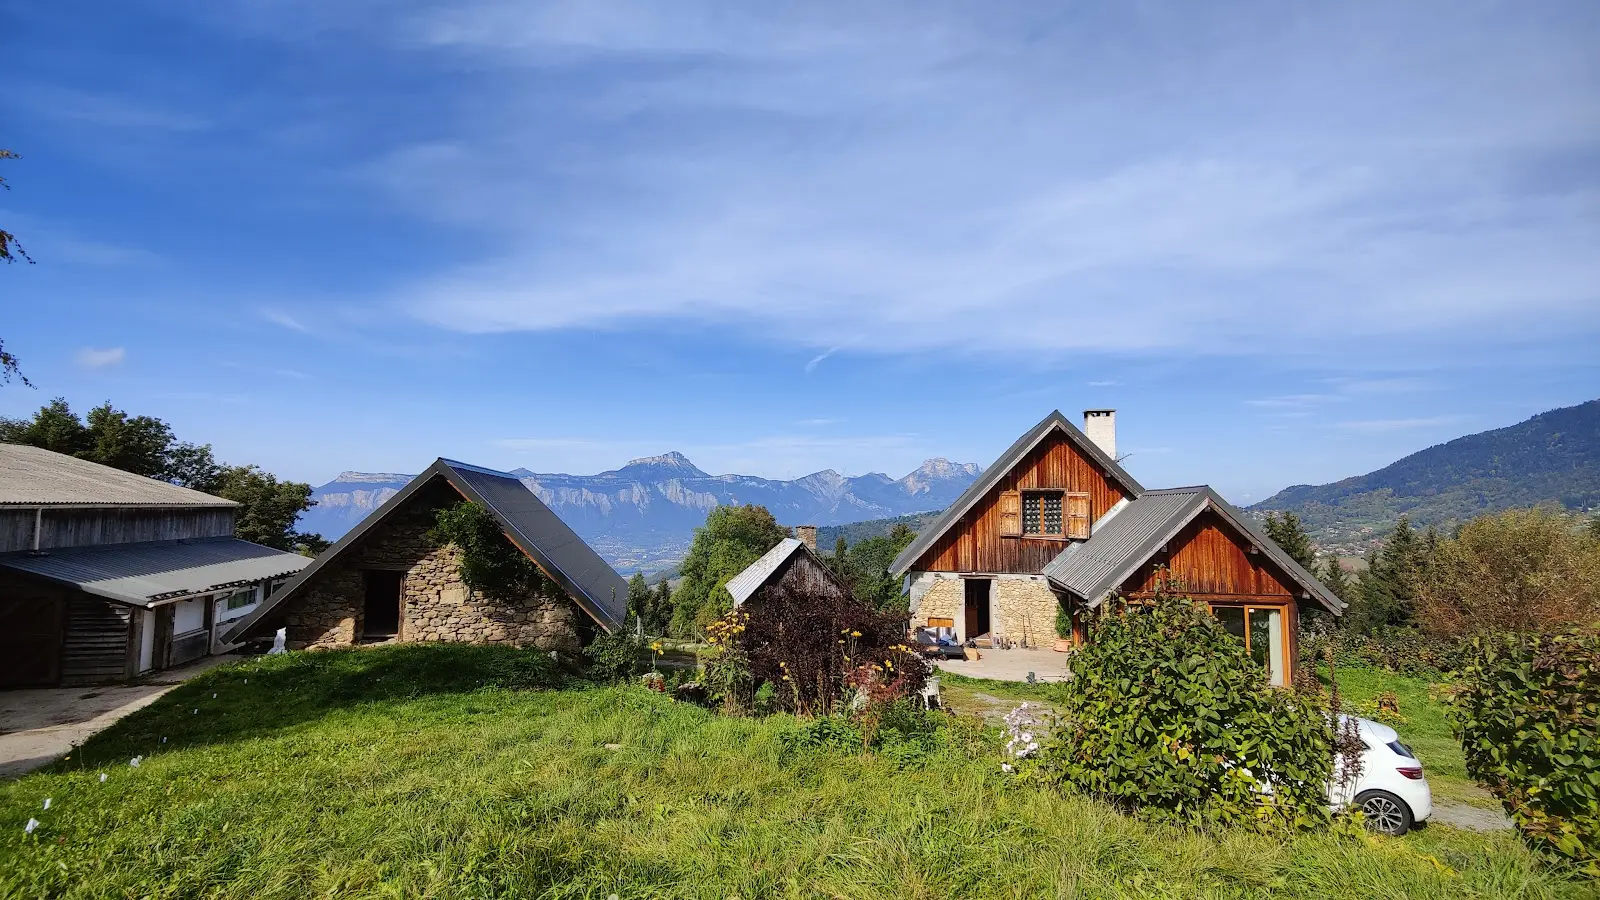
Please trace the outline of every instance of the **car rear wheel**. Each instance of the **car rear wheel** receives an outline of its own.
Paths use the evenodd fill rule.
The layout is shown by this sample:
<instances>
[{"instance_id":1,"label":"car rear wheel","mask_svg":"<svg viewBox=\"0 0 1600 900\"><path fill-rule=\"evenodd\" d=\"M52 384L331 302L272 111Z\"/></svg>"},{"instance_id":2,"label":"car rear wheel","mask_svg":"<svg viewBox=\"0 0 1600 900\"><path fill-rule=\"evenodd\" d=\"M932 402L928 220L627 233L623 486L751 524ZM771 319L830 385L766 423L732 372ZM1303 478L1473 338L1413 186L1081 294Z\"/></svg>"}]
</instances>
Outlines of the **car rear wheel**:
<instances>
[{"instance_id":1,"label":"car rear wheel","mask_svg":"<svg viewBox=\"0 0 1600 900\"><path fill-rule=\"evenodd\" d=\"M1408 805L1397 796L1385 791L1367 791L1356 797L1356 805L1364 815L1368 829L1387 835L1398 836L1406 834L1414 824L1413 815Z\"/></svg>"}]
</instances>

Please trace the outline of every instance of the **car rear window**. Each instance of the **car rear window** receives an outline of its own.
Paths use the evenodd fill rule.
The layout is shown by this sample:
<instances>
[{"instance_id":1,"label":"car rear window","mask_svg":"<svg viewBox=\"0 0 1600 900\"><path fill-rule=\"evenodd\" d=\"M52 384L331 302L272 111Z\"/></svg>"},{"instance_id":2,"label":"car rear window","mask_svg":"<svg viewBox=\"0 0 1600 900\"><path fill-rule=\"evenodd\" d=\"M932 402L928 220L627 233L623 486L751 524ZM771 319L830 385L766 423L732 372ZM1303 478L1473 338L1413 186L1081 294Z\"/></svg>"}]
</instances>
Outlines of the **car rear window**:
<instances>
[{"instance_id":1,"label":"car rear window","mask_svg":"<svg viewBox=\"0 0 1600 900\"><path fill-rule=\"evenodd\" d=\"M1405 744L1397 740L1387 744L1388 748L1396 753L1407 758L1416 759L1415 753Z\"/></svg>"}]
</instances>

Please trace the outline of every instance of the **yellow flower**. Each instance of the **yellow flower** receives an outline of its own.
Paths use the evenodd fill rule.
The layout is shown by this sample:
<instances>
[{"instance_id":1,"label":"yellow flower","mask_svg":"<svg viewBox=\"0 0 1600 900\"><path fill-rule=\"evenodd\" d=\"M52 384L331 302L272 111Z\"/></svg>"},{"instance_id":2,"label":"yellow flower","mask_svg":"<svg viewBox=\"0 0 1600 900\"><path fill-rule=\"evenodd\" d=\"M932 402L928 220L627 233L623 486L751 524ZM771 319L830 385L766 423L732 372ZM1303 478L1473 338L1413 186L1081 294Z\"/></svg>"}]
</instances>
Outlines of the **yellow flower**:
<instances>
[{"instance_id":1,"label":"yellow flower","mask_svg":"<svg viewBox=\"0 0 1600 900\"><path fill-rule=\"evenodd\" d=\"M861 637L862 633L858 631L853 630L849 633L851 637Z\"/></svg>"}]
</instances>

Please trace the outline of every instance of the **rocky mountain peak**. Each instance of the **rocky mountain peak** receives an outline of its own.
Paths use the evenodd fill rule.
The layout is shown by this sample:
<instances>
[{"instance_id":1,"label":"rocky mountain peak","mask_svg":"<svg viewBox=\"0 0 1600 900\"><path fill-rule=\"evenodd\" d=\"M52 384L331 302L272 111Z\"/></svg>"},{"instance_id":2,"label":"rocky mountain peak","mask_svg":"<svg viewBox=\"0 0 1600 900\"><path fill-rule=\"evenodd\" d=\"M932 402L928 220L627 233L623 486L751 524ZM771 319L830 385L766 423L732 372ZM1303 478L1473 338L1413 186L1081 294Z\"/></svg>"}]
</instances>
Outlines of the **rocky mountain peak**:
<instances>
[{"instance_id":1,"label":"rocky mountain peak","mask_svg":"<svg viewBox=\"0 0 1600 900\"><path fill-rule=\"evenodd\" d=\"M616 471L620 474L637 475L646 475L657 478L707 478L711 476L697 467L681 453L676 451L670 451L664 454L633 459Z\"/></svg>"},{"instance_id":2,"label":"rocky mountain peak","mask_svg":"<svg viewBox=\"0 0 1600 900\"><path fill-rule=\"evenodd\" d=\"M913 474L931 478L971 478L981 473L981 466L974 463L954 463L947 459L940 457L925 460Z\"/></svg>"}]
</instances>

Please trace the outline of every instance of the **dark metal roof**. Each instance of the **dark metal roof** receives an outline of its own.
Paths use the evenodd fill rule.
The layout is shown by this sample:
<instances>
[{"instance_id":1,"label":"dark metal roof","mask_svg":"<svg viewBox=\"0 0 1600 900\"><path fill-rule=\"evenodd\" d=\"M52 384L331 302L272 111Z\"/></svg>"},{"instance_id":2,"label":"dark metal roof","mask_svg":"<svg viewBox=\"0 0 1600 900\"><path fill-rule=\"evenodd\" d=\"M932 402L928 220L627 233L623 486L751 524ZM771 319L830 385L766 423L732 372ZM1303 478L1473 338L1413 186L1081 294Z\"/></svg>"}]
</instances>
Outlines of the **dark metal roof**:
<instances>
[{"instance_id":1,"label":"dark metal roof","mask_svg":"<svg viewBox=\"0 0 1600 900\"><path fill-rule=\"evenodd\" d=\"M436 479L443 479L467 499L480 504L496 518L508 538L566 591L578 606L609 632L621 626L626 615L627 583L514 475L440 457L357 525L251 615L245 617L224 636L232 642L253 635L255 627L300 590L328 562L337 558L395 511L402 509L414 494Z\"/></svg>"},{"instance_id":2,"label":"dark metal roof","mask_svg":"<svg viewBox=\"0 0 1600 900\"><path fill-rule=\"evenodd\" d=\"M239 506L236 502L90 461L28 445L0 443L0 506L67 506L231 509Z\"/></svg>"},{"instance_id":3,"label":"dark metal roof","mask_svg":"<svg viewBox=\"0 0 1600 900\"><path fill-rule=\"evenodd\" d=\"M39 555L23 554L0 557L0 566L78 588L84 592L126 604L146 607L166 601L293 575L312 564L310 558L232 538L197 540L145 542L57 549Z\"/></svg>"},{"instance_id":4,"label":"dark metal roof","mask_svg":"<svg viewBox=\"0 0 1600 900\"><path fill-rule=\"evenodd\" d=\"M1137 497L1144 492L1143 487L1112 458L1075 426L1058 410L1054 410L1007 449L941 516L933 525L923 530L911 544L897 556L890 568L890 574L897 576L904 575L933 543L954 525L1052 431L1060 430L1074 446L1128 492Z\"/></svg>"},{"instance_id":5,"label":"dark metal roof","mask_svg":"<svg viewBox=\"0 0 1600 900\"><path fill-rule=\"evenodd\" d=\"M1043 568L1043 573L1054 583L1083 599L1092 607L1099 604L1200 514L1209 508L1266 554L1286 575L1335 614L1341 613L1346 605L1208 485L1149 491L1097 525L1089 540L1069 546Z\"/></svg>"}]
</instances>

